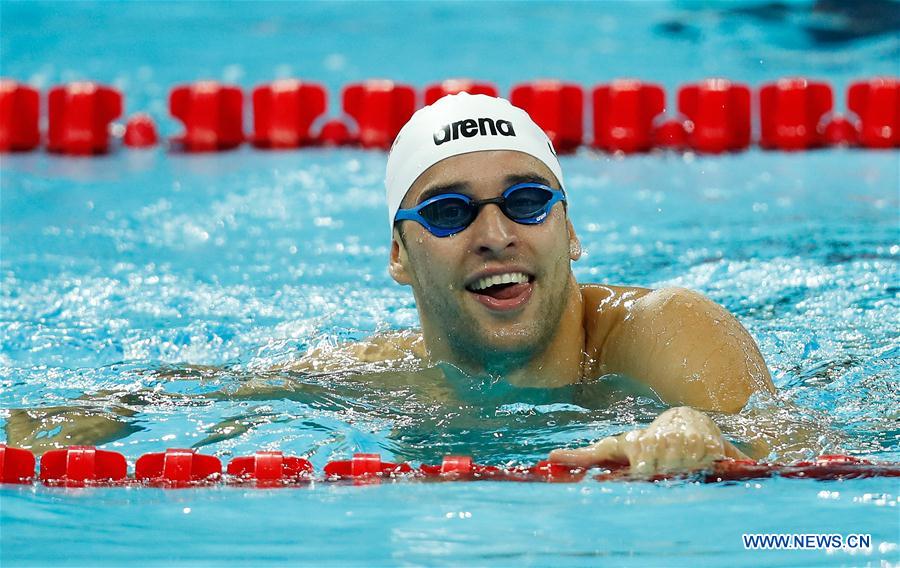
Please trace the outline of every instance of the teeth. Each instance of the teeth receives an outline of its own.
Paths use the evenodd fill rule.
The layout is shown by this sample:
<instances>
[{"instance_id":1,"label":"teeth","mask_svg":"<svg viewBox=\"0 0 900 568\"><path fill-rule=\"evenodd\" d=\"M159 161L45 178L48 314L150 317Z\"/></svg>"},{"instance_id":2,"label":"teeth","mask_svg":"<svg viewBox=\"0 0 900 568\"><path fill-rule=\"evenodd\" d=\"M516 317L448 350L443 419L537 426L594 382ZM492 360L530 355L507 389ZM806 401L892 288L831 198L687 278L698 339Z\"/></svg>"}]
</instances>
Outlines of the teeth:
<instances>
[{"instance_id":1,"label":"teeth","mask_svg":"<svg viewBox=\"0 0 900 568\"><path fill-rule=\"evenodd\" d=\"M484 277L471 284L470 289L474 291L478 291L486 289L492 286L504 284L529 282L529 278L527 274L515 272L516 273L508 273Z\"/></svg>"}]
</instances>

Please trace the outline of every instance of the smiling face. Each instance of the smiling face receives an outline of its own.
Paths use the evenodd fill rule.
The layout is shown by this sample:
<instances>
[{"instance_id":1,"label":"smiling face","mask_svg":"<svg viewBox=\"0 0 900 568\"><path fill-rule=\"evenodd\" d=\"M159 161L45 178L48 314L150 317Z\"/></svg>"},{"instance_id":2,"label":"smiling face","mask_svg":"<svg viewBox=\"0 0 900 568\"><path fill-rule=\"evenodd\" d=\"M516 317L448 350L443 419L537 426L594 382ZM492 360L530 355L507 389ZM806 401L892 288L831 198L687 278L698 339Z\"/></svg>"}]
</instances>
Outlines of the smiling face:
<instances>
[{"instance_id":1,"label":"smiling face","mask_svg":"<svg viewBox=\"0 0 900 568\"><path fill-rule=\"evenodd\" d=\"M399 283L412 285L426 342L433 358L491 372L492 367L519 364L544 351L556 334L575 283L569 264L580 256L580 247L562 203L556 203L544 222L534 225L519 224L506 217L495 203L484 205L470 227L448 237L438 238L415 221L402 221L402 235L395 226L391 255L390 272ZM440 193L461 193L477 200L497 198L511 185L527 181L539 182L558 189L556 178L542 162L525 153L500 150L469 153L444 159L426 170L414 183L402 202L401 208L412 207Z\"/></svg>"}]
</instances>

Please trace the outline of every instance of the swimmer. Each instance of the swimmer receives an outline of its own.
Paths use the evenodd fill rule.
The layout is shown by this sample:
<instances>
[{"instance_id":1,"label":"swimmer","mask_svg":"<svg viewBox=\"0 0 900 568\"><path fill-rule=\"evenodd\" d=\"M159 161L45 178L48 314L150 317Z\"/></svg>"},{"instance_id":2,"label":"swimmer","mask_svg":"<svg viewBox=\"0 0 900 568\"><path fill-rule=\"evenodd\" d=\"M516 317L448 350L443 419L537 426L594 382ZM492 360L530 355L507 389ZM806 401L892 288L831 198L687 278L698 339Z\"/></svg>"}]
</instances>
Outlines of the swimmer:
<instances>
[{"instance_id":1,"label":"swimmer","mask_svg":"<svg viewBox=\"0 0 900 568\"><path fill-rule=\"evenodd\" d=\"M652 289L576 282L571 266L583 253L568 212L570 205L560 164L547 136L526 114L503 99L477 95L450 95L417 112L400 132L388 158L386 182L391 247L388 270L396 282L412 287L422 330L375 335L367 340L327 349L313 349L295 361L273 370L309 373L358 372L354 380L376 382L415 369L415 377L402 377L426 400L452 400L455 392L443 385L487 378L517 387L552 388L595 383L612 374L631 378L672 408L662 413L647 427L604 439L586 448L555 450L551 460L583 467L610 462L628 463L635 474L698 469L721 457L745 458L705 412L738 413L754 392L774 393L774 385L755 341L730 313L698 293L678 288ZM121 421L160 394L144 393L128 397L100 392L86 409L66 407L11 411L6 424L7 441L40 451L59 444L41 433L62 426L66 443L97 443L125 437L131 430ZM280 391L263 380L234 391L210 394L207 398L303 397L305 385L289 385ZM248 416L224 421L197 447L245 432ZM754 423L740 432L741 441L787 431L768 419L763 427ZM764 457L772 447L741 446L756 458ZM215 376L221 369L189 369L188 375Z\"/></svg>"},{"instance_id":2,"label":"swimmer","mask_svg":"<svg viewBox=\"0 0 900 568\"><path fill-rule=\"evenodd\" d=\"M593 381L610 374L625 375L651 388L671 409L661 414L648 428L601 440L588 448L552 451L550 460L584 467L611 461L628 462L635 473L699 468L721 457L745 458L702 411L737 413L755 391L776 391L757 344L732 314L700 294L681 288L651 289L576 282L570 265L582 256L581 244L568 214L569 204L560 163L548 137L524 112L503 99L462 93L445 97L416 113L398 134L387 161L386 186L392 240L388 270L395 281L412 288L422 327L421 336L406 337L406 348L432 364L440 362L470 376L494 376L520 387L553 387ZM370 360L382 353L372 341L358 354ZM395 338L386 353L402 352Z\"/></svg>"}]
</instances>

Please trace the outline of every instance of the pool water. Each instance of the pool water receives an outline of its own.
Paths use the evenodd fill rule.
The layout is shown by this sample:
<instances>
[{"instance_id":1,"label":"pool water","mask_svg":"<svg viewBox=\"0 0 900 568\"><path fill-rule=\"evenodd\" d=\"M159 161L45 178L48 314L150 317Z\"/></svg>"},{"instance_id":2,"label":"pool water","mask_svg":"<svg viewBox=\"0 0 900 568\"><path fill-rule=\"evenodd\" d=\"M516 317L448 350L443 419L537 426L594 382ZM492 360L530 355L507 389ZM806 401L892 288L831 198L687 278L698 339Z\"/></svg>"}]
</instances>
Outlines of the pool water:
<instances>
[{"instance_id":1,"label":"pool water","mask_svg":"<svg viewBox=\"0 0 900 568\"><path fill-rule=\"evenodd\" d=\"M43 409L45 421L31 442L40 445L94 441L129 458L171 447L194 447L224 459L268 448L308 457L317 468L357 452L377 452L387 459L434 463L446 454L469 454L483 464L533 463L558 446L583 443L651 421L665 406L614 378L580 389L516 389L503 384L446 383L379 367L316 374L281 370L306 350L419 325L412 295L388 277L382 153L348 149L264 152L246 147L222 154L190 155L120 149L89 160L36 153L0 156L0 342L0 427L22 418L15 409ZM897 479L826 482L774 479L748 483L700 485L690 481L552 484L398 482L361 486L324 484L288 489L53 489L37 486L0 488L0 564L307 563L317 565L548 565L879 565L900 563ZM211 77L246 87L286 75L325 83L335 106L341 85L380 75L420 86L455 75L493 80L504 93L516 82L550 75L590 86L615 77L634 76L661 82L672 96L681 83L717 75L756 84L797 73L832 82L840 109L847 84L856 78L897 73L900 40L882 28L897 8L885 3L883 18L813 9L812 4L713 3L483 4L180 3L68 4L0 4L2 73L45 89L58 82L91 78L123 89L127 112L149 110L167 136L180 130L166 112L166 92L175 83ZM792 459L836 451L880 461L899 461L900 286L898 282L900 161L896 151L833 150L788 154L752 150L727 156L655 154L618 159L584 150L563 159L572 219L587 254L573 266L579 282L695 288L731 310L758 341L781 394L777 400L754 399L741 417L715 417L733 436L759 425L759 412L787 431L799 423L814 434L808 446L780 448ZM871 533L871 551L744 551L741 533ZM87 416L91 425L74 429L66 413Z\"/></svg>"}]
</instances>

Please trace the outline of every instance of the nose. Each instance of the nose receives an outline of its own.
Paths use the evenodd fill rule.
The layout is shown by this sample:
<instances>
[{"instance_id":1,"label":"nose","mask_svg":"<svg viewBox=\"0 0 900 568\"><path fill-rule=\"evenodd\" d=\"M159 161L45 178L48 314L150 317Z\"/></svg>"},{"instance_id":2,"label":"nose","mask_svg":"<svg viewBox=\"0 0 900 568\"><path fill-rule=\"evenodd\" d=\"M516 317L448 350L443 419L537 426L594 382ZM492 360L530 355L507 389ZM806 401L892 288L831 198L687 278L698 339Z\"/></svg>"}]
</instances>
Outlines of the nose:
<instances>
[{"instance_id":1,"label":"nose","mask_svg":"<svg viewBox=\"0 0 900 568\"><path fill-rule=\"evenodd\" d=\"M492 203L484 206L469 229L474 239L473 245L478 254L489 256L499 255L508 249L515 249L518 243L518 237L515 222L506 217L497 205Z\"/></svg>"}]
</instances>

